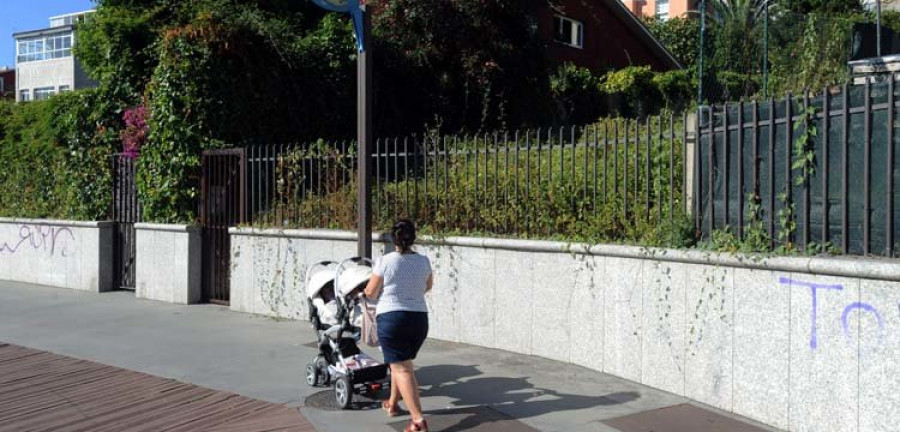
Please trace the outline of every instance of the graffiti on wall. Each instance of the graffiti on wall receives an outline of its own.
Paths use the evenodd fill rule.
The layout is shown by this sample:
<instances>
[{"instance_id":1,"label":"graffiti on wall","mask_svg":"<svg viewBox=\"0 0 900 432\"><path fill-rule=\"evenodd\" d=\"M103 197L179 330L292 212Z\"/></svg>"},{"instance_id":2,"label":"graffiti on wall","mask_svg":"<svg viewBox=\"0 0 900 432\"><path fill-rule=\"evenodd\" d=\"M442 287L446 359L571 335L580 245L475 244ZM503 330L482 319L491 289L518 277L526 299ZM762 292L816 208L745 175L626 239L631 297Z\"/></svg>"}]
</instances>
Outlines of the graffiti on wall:
<instances>
[{"instance_id":1,"label":"graffiti on wall","mask_svg":"<svg viewBox=\"0 0 900 432\"><path fill-rule=\"evenodd\" d=\"M18 234L15 238L6 240L0 238L0 256L5 254L14 255L24 251L35 251L47 254L51 257L59 256L68 257L74 254L75 237L71 228L39 225L18 225Z\"/></svg>"},{"instance_id":2,"label":"graffiti on wall","mask_svg":"<svg viewBox=\"0 0 900 432\"><path fill-rule=\"evenodd\" d=\"M851 346L854 338L850 325L851 314L855 312L868 315L876 321L875 346L865 351L875 351L883 344L884 336L884 320L880 311L871 304L863 302L851 302L845 306L839 318L842 330L846 340ZM810 320L811 326L810 349L818 350L818 334L817 329L819 296L830 291L844 291L844 286L837 284L826 284L802 281L780 276L779 283L783 285L798 286L808 288L811 296L811 313Z\"/></svg>"}]
</instances>

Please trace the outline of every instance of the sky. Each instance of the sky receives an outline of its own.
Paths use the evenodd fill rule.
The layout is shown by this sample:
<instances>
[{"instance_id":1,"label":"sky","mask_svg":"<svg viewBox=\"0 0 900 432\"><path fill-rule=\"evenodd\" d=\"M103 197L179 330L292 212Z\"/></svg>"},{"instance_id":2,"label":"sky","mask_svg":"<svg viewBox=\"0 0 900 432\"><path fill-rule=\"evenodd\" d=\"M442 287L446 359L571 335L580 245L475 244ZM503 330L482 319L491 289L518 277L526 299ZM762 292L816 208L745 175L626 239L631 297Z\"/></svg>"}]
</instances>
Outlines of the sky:
<instances>
[{"instance_id":1,"label":"sky","mask_svg":"<svg viewBox=\"0 0 900 432\"><path fill-rule=\"evenodd\" d=\"M94 8L94 3L90 0L0 0L0 67L7 66L11 67L15 66L15 46L12 34L18 32L45 28L49 26L48 17L87 10Z\"/></svg>"}]
</instances>

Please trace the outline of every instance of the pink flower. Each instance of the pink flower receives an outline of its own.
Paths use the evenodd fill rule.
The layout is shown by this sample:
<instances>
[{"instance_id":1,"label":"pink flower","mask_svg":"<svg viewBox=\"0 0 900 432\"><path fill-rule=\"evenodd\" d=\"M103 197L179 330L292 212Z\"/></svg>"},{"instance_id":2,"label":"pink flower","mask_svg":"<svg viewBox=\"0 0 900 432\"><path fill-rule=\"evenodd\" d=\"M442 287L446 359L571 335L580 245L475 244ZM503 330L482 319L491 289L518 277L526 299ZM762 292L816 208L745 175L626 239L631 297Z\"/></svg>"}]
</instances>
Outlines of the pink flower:
<instances>
[{"instance_id":1,"label":"pink flower","mask_svg":"<svg viewBox=\"0 0 900 432\"><path fill-rule=\"evenodd\" d=\"M123 115L123 119L125 123L125 129L120 132L120 136L123 146L123 153L128 157L134 158L138 157L141 148L146 141L149 130L147 122L148 114L147 108L142 105L126 110Z\"/></svg>"}]
</instances>

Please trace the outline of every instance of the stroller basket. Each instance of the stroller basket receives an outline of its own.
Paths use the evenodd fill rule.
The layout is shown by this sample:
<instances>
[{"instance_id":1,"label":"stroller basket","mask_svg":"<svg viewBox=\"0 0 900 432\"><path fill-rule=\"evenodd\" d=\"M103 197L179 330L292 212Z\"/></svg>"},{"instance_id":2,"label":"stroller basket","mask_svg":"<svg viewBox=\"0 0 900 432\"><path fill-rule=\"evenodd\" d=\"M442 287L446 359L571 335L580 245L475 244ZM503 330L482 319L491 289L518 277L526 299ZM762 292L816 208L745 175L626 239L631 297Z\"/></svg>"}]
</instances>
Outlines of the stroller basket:
<instances>
[{"instance_id":1,"label":"stroller basket","mask_svg":"<svg viewBox=\"0 0 900 432\"><path fill-rule=\"evenodd\" d=\"M349 371L349 376L351 383L356 384L379 381L385 379L387 372L388 364L381 364L377 366L373 366L361 369Z\"/></svg>"},{"instance_id":2,"label":"stroller basket","mask_svg":"<svg viewBox=\"0 0 900 432\"><path fill-rule=\"evenodd\" d=\"M348 338L343 338L338 342L338 347L341 355L345 357L351 357L361 353L354 339Z\"/></svg>"}]
</instances>

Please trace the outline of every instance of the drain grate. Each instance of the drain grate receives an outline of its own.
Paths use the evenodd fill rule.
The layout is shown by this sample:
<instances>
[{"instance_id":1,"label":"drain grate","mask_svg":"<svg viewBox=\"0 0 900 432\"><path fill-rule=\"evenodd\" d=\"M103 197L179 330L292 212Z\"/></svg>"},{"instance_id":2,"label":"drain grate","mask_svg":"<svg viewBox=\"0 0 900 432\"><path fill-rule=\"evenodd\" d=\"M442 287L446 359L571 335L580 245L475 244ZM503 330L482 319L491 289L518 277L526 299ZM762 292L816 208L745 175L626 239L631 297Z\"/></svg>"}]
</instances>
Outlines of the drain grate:
<instances>
[{"instance_id":1,"label":"drain grate","mask_svg":"<svg viewBox=\"0 0 900 432\"><path fill-rule=\"evenodd\" d=\"M537 430L505 414L487 406L477 406L477 407L443 410L426 414L426 419L430 430L439 430L445 432L457 432L461 431L484 432L537 432ZM388 425L397 431L402 431L409 422L408 418Z\"/></svg>"},{"instance_id":2,"label":"drain grate","mask_svg":"<svg viewBox=\"0 0 900 432\"><path fill-rule=\"evenodd\" d=\"M689 404L683 404L670 407L644 412L603 421L602 423L620 430L622 432L694 432L698 431L711 432L766 432L766 430L733 418L727 417L705 409Z\"/></svg>"}]
</instances>

